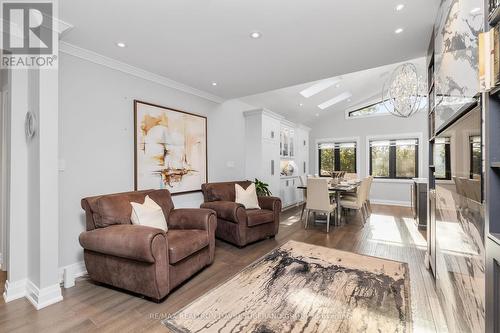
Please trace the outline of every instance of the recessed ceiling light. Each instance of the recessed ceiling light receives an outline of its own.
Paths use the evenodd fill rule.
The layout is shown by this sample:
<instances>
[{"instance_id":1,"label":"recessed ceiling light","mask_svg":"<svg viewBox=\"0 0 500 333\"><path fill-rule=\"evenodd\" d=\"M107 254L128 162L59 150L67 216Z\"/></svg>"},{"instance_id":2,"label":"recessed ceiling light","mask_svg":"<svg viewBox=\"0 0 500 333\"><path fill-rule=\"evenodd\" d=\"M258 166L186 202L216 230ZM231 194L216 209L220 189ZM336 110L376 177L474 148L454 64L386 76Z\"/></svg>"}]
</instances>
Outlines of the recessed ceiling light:
<instances>
[{"instance_id":1,"label":"recessed ceiling light","mask_svg":"<svg viewBox=\"0 0 500 333\"><path fill-rule=\"evenodd\" d=\"M300 93L303 97L308 98L321 92L325 90L338 83L340 81L336 78L332 78L324 80L323 80L307 88L300 92Z\"/></svg>"},{"instance_id":2,"label":"recessed ceiling light","mask_svg":"<svg viewBox=\"0 0 500 333\"><path fill-rule=\"evenodd\" d=\"M303 103L299 103L299 107L302 107L303 105Z\"/></svg>"},{"instance_id":3,"label":"recessed ceiling light","mask_svg":"<svg viewBox=\"0 0 500 333\"><path fill-rule=\"evenodd\" d=\"M256 31L252 32L251 31L250 37L253 39L258 39L263 35L260 32Z\"/></svg>"},{"instance_id":4,"label":"recessed ceiling light","mask_svg":"<svg viewBox=\"0 0 500 333\"><path fill-rule=\"evenodd\" d=\"M398 4L395 9L397 10L395 11L400 11L404 9L405 5L403 4Z\"/></svg>"},{"instance_id":5,"label":"recessed ceiling light","mask_svg":"<svg viewBox=\"0 0 500 333\"><path fill-rule=\"evenodd\" d=\"M341 84L340 86L340 83L338 83L334 86L337 88L340 88Z\"/></svg>"},{"instance_id":6,"label":"recessed ceiling light","mask_svg":"<svg viewBox=\"0 0 500 333\"><path fill-rule=\"evenodd\" d=\"M125 48L126 46L127 45L123 42L117 42L116 45L117 46L121 48Z\"/></svg>"},{"instance_id":7,"label":"recessed ceiling light","mask_svg":"<svg viewBox=\"0 0 500 333\"><path fill-rule=\"evenodd\" d=\"M217 86L217 82L212 82L211 85L213 86Z\"/></svg>"},{"instance_id":8,"label":"recessed ceiling light","mask_svg":"<svg viewBox=\"0 0 500 333\"><path fill-rule=\"evenodd\" d=\"M318 117L319 117L319 113L316 113L315 116Z\"/></svg>"},{"instance_id":9,"label":"recessed ceiling light","mask_svg":"<svg viewBox=\"0 0 500 333\"><path fill-rule=\"evenodd\" d=\"M475 7L477 8L473 8L470 12L471 14L475 14L480 12L481 10L481 8L479 7Z\"/></svg>"},{"instance_id":10,"label":"recessed ceiling light","mask_svg":"<svg viewBox=\"0 0 500 333\"><path fill-rule=\"evenodd\" d=\"M402 33L404 30L403 28L399 28L395 30L395 33L398 34Z\"/></svg>"}]
</instances>

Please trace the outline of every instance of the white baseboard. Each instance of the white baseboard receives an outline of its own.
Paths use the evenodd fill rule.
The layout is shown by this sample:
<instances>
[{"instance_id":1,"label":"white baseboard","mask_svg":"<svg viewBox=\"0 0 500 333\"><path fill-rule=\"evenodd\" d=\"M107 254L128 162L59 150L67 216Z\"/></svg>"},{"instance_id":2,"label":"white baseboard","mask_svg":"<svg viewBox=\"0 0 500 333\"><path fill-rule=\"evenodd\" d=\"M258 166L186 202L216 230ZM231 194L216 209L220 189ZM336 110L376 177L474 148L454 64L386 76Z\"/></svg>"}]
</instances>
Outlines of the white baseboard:
<instances>
[{"instance_id":1,"label":"white baseboard","mask_svg":"<svg viewBox=\"0 0 500 333\"><path fill-rule=\"evenodd\" d=\"M411 207L411 202L407 201L399 201L387 200L372 199L369 201L373 204L382 205L401 206L406 207Z\"/></svg>"},{"instance_id":2,"label":"white baseboard","mask_svg":"<svg viewBox=\"0 0 500 333\"><path fill-rule=\"evenodd\" d=\"M37 310L39 310L55 303L62 301L63 299L61 292L61 288L59 284L55 284L51 286L44 288L40 289L30 281L27 281L26 286L26 297L33 305Z\"/></svg>"},{"instance_id":3,"label":"white baseboard","mask_svg":"<svg viewBox=\"0 0 500 333\"><path fill-rule=\"evenodd\" d=\"M82 261L76 263L59 268L59 280L64 286L64 288L69 288L74 286L76 278L83 276L87 274L85 263Z\"/></svg>"},{"instance_id":4,"label":"white baseboard","mask_svg":"<svg viewBox=\"0 0 500 333\"><path fill-rule=\"evenodd\" d=\"M26 296L26 291L27 279L23 279L21 280L12 282L8 280L5 283L5 290L3 294L3 297L6 303Z\"/></svg>"}]
</instances>

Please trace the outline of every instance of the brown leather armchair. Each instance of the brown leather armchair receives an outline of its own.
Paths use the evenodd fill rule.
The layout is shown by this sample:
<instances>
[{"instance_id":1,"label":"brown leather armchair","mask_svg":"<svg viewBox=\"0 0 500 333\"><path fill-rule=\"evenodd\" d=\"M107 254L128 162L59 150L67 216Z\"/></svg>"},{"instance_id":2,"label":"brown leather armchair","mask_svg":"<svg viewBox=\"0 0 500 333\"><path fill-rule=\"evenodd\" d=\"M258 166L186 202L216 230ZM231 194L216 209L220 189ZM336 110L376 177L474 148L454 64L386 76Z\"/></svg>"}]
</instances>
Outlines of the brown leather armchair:
<instances>
[{"instance_id":1,"label":"brown leather armchair","mask_svg":"<svg viewBox=\"0 0 500 333\"><path fill-rule=\"evenodd\" d=\"M93 280L144 295L158 302L174 288L203 268L214 261L215 243L216 215L214 211L207 209L174 209L169 190L146 190L83 198L81 204L86 213L86 232L81 233L79 239L84 251L84 259L89 276ZM132 209L130 202L143 203L146 195L160 205L167 220L168 232L151 227L132 225L130 219Z\"/></svg>"},{"instance_id":2,"label":"brown leather armchair","mask_svg":"<svg viewBox=\"0 0 500 333\"><path fill-rule=\"evenodd\" d=\"M204 202L200 207L212 209L217 212L217 222L216 237L241 247L253 242L274 236L278 233L281 208L281 199L274 197L258 197L259 205L261 209L247 209L242 205L235 202L235 184L238 184L245 189L252 183L249 181L208 183L202 185L202 190L204 197Z\"/></svg>"}]
</instances>

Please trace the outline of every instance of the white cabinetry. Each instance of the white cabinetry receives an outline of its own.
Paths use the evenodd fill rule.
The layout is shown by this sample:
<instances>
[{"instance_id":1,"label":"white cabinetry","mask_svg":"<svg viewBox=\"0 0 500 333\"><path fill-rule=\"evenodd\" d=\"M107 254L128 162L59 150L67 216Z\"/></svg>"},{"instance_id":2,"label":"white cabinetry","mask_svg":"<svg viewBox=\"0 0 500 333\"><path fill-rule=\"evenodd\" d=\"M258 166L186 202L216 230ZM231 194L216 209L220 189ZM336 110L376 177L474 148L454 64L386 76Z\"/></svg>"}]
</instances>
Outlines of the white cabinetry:
<instances>
[{"instance_id":1,"label":"white cabinetry","mask_svg":"<svg viewBox=\"0 0 500 333\"><path fill-rule=\"evenodd\" d=\"M288 122L282 117L266 109L249 110L244 113L246 120L246 153L245 172L247 180L252 180L256 178L269 184L269 188L273 195L282 198L282 207L288 207L303 201L303 191L296 188L301 184L298 176L307 175L308 171L309 128ZM281 178L281 162L285 162L292 161L295 166L293 174Z\"/></svg>"},{"instance_id":2,"label":"white cabinetry","mask_svg":"<svg viewBox=\"0 0 500 333\"><path fill-rule=\"evenodd\" d=\"M246 178L253 181L256 178L264 182L269 184L269 189L273 195L278 196L280 188L280 169L279 171L280 160L279 137L281 117L265 109L245 111L246 123L246 151L245 170Z\"/></svg>"}]
</instances>

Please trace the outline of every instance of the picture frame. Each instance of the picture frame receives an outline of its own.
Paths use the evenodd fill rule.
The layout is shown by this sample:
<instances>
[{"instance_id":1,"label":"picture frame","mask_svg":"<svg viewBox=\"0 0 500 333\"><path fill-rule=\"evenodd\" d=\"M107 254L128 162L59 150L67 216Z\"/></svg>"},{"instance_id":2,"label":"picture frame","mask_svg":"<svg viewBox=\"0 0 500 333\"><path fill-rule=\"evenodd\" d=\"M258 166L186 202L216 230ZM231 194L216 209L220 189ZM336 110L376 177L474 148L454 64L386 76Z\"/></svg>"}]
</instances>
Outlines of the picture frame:
<instances>
[{"instance_id":1,"label":"picture frame","mask_svg":"<svg viewBox=\"0 0 500 333\"><path fill-rule=\"evenodd\" d=\"M204 116L176 109L139 100L134 100L134 190L157 189L168 189L172 195L200 192L202 184L208 182L207 118Z\"/></svg>"}]
</instances>

